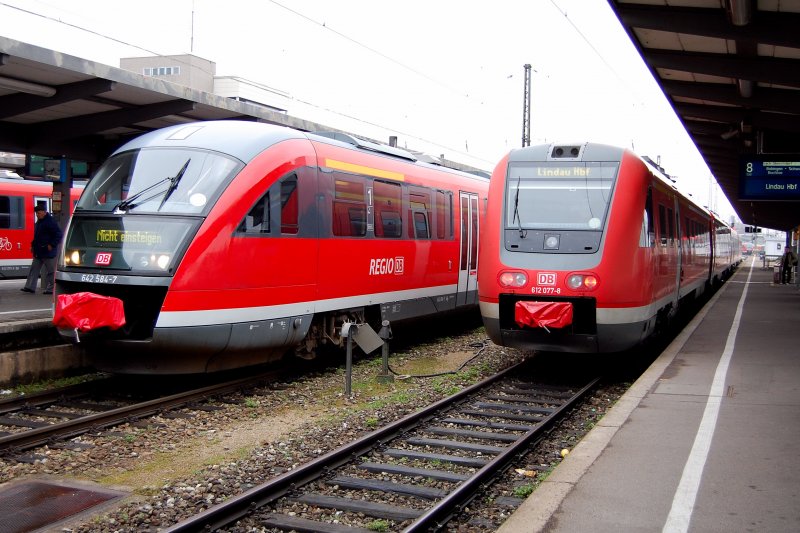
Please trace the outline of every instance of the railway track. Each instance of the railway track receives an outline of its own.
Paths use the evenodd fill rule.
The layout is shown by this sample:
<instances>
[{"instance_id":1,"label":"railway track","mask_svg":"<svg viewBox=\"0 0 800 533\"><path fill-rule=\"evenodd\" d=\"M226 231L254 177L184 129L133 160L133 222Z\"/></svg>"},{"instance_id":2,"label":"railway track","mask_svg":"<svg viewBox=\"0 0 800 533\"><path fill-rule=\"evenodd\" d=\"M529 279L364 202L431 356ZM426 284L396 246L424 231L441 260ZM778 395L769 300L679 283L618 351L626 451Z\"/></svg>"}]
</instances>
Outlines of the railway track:
<instances>
[{"instance_id":1,"label":"railway track","mask_svg":"<svg viewBox=\"0 0 800 533\"><path fill-rule=\"evenodd\" d=\"M514 459L527 452L598 383L599 378L573 386L538 383L525 373L524 364L513 367L308 463L298 467L170 527L169 532L209 531L227 527L241 521L247 527L330 533L381 531L420 531L437 530L469 504L476 494L511 465Z\"/></svg>"},{"instance_id":2,"label":"railway track","mask_svg":"<svg viewBox=\"0 0 800 533\"><path fill-rule=\"evenodd\" d=\"M221 407L206 404L207 400L219 397L253 387L277 376L279 372L272 371L251 376L168 394L164 393L143 401L125 393L126 388L118 378L108 378L26 396L0 401L0 456L20 462L34 462L38 456L22 452L44 445L55 447L82 449L90 444L68 441L72 438L90 432L101 432L121 423L138 421L156 415L161 415L167 418L188 416L177 410L188 407L195 410L215 410Z\"/></svg>"}]
</instances>

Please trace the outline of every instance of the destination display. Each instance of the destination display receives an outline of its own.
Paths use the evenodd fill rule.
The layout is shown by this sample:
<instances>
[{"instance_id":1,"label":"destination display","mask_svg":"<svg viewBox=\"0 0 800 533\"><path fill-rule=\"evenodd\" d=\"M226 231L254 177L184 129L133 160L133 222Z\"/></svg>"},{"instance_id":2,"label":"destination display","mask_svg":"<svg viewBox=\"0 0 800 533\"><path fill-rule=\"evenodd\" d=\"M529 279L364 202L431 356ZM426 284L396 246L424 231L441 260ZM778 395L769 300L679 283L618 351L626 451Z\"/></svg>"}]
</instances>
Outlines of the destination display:
<instances>
[{"instance_id":1,"label":"destination display","mask_svg":"<svg viewBox=\"0 0 800 533\"><path fill-rule=\"evenodd\" d=\"M797 200L800 196L800 154L772 154L742 158L741 165L739 198L743 200Z\"/></svg>"}]
</instances>

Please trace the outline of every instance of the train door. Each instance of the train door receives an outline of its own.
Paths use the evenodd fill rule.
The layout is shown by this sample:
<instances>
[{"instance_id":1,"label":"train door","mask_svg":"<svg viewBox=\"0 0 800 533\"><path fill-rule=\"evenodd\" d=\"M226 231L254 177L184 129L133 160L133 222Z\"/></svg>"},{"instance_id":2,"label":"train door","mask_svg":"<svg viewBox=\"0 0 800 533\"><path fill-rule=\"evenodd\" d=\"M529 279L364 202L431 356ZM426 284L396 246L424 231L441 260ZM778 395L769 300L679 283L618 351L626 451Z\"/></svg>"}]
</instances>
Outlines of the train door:
<instances>
[{"instance_id":1,"label":"train door","mask_svg":"<svg viewBox=\"0 0 800 533\"><path fill-rule=\"evenodd\" d=\"M680 220L681 212L677 195L674 199L674 220L670 222L675 226L674 230L676 238L675 261L675 285L676 289L674 295L674 309L677 309L678 301L680 297L681 285L683 278L683 253L682 230Z\"/></svg>"},{"instance_id":2,"label":"train door","mask_svg":"<svg viewBox=\"0 0 800 533\"><path fill-rule=\"evenodd\" d=\"M456 306L477 304L477 272L479 221L478 212L478 197L476 193L460 192L460 236L460 260Z\"/></svg>"}]
</instances>

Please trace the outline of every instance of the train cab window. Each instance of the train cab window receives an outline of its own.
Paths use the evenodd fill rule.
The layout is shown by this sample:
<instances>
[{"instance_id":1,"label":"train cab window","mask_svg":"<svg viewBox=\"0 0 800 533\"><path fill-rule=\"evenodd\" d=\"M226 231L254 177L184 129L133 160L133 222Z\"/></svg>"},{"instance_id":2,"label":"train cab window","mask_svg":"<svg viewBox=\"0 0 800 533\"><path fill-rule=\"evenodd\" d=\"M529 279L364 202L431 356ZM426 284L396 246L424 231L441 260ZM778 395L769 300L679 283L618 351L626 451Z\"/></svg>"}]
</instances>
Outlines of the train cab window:
<instances>
[{"instance_id":1,"label":"train cab window","mask_svg":"<svg viewBox=\"0 0 800 533\"><path fill-rule=\"evenodd\" d=\"M257 234L262 234L269 233L270 229L270 199L269 191L255 203L236 231L240 233Z\"/></svg>"},{"instance_id":2,"label":"train cab window","mask_svg":"<svg viewBox=\"0 0 800 533\"><path fill-rule=\"evenodd\" d=\"M399 184L391 183L375 180L373 184L373 188L375 219L375 237L384 238L398 238L402 236L401 202L402 203L401 188Z\"/></svg>"},{"instance_id":3,"label":"train cab window","mask_svg":"<svg viewBox=\"0 0 800 533\"><path fill-rule=\"evenodd\" d=\"M282 180L280 185L281 193L281 234L298 234L298 198L297 177L293 175Z\"/></svg>"},{"instance_id":4,"label":"train cab window","mask_svg":"<svg viewBox=\"0 0 800 533\"><path fill-rule=\"evenodd\" d=\"M656 242L655 234L654 213L653 208L652 189L648 189L645 206L640 237L640 247L654 247Z\"/></svg>"},{"instance_id":5,"label":"train cab window","mask_svg":"<svg viewBox=\"0 0 800 533\"><path fill-rule=\"evenodd\" d=\"M639 245L641 247L650 247L651 243L650 230L648 213L646 210L643 212L643 216L642 223L640 232Z\"/></svg>"},{"instance_id":6,"label":"train cab window","mask_svg":"<svg viewBox=\"0 0 800 533\"><path fill-rule=\"evenodd\" d=\"M367 227L366 212L365 189L363 180L336 178L333 207L333 234L337 236L365 236Z\"/></svg>"},{"instance_id":7,"label":"train cab window","mask_svg":"<svg viewBox=\"0 0 800 533\"><path fill-rule=\"evenodd\" d=\"M24 229L25 225L24 216L24 201L23 197L17 196L0 196L0 229Z\"/></svg>"}]
</instances>

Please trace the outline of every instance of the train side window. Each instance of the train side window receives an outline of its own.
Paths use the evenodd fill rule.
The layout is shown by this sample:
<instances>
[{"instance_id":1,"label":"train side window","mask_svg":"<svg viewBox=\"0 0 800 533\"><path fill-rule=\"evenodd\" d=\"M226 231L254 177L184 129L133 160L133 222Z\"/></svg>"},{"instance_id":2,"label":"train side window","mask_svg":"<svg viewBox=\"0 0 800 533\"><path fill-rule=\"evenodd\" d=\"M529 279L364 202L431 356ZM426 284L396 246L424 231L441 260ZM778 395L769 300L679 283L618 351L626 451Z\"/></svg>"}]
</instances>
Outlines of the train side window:
<instances>
[{"instance_id":1,"label":"train side window","mask_svg":"<svg viewBox=\"0 0 800 533\"><path fill-rule=\"evenodd\" d=\"M416 239L426 239L430 237L428 230L428 221L427 217L426 212L422 211L413 211L413 223L415 235Z\"/></svg>"},{"instance_id":2,"label":"train side window","mask_svg":"<svg viewBox=\"0 0 800 533\"><path fill-rule=\"evenodd\" d=\"M430 234L427 221L431 220L432 215L431 192L417 187L411 187L409 190L409 210L408 208L409 219L414 221L408 228L408 238L429 238Z\"/></svg>"},{"instance_id":3,"label":"train side window","mask_svg":"<svg viewBox=\"0 0 800 533\"><path fill-rule=\"evenodd\" d=\"M280 185L281 193L281 233L286 234L298 234L298 198L297 177L293 175L282 180Z\"/></svg>"},{"instance_id":4,"label":"train side window","mask_svg":"<svg viewBox=\"0 0 800 533\"><path fill-rule=\"evenodd\" d=\"M391 183L375 180L373 184L374 205L375 213L375 227L374 232L376 237L385 238L398 238L402 236L402 225L401 214L402 192L399 184Z\"/></svg>"},{"instance_id":5,"label":"train side window","mask_svg":"<svg viewBox=\"0 0 800 533\"><path fill-rule=\"evenodd\" d=\"M335 180L335 187L333 207L333 234L337 236L366 236L366 212L365 189L363 180L337 178Z\"/></svg>"},{"instance_id":6,"label":"train side window","mask_svg":"<svg viewBox=\"0 0 800 533\"><path fill-rule=\"evenodd\" d=\"M23 197L17 196L0 196L0 229L24 229L25 225L24 212L24 201Z\"/></svg>"},{"instance_id":7,"label":"train side window","mask_svg":"<svg viewBox=\"0 0 800 533\"><path fill-rule=\"evenodd\" d=\"M250 210L236 231L240 233L257 234L265 234L270 232L270 196L268 192L258 200Z\"/></svg>"},{"instance_id":8,"label":"train side window","mask_svg":"<svg viewBox=\"0 0 800 533\"><path fill-rule=\"evenodd\" d=\"M443 191L436 190L435 193L435 223L436 239L445 239L445 195Z\"/></svg>"},{"instance_id":9,"label":"train side window","mask_svg":"<svg viewBox=\"0 0 800 533\"><path fill-rule=\"evenodd\" d=\"M661 246L667 246L667 222L666 209L664 205L659 205L659 224L658 235L660 240Z\"/></svg>"}]
</instances>

